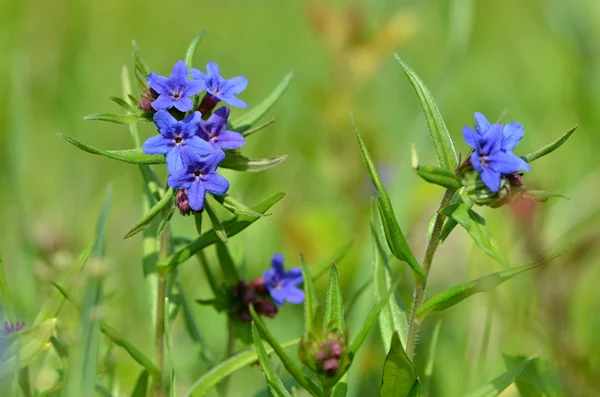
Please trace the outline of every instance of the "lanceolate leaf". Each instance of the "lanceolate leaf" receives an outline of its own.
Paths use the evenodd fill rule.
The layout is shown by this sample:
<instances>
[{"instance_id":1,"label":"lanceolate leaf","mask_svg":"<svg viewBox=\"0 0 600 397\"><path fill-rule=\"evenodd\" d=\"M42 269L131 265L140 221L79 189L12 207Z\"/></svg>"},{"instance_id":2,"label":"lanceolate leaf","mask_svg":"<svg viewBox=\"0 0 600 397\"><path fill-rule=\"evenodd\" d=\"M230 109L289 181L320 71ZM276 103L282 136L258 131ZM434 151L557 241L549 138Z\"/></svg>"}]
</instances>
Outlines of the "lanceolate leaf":
<instances>
[{"instance_id":1,"label":"lanceolate leaf","mask_svg":"<svg viewBox=\"0 0 600 397\"><path fill-rule=\"evenodd\" d=\"M368 170L371 181L381 196L377 200L385 232L387 243L394 256L399 259L407 262L414 272L424 279L424 275L418 262L408 244L396 219L395 214L390 199L384 186L377 172L376 168L368 151L355 125L354 126L355 132L364 162Z\"/></svg>"},{"instance_id":2,"label":"lanceolate leaf","mask_svg":"<svg viewBox=\"0 0 600 397\"><path fill-rule=\"evenodd\" d=\"M560 198L567 199L568 201L569 198L563 195L559 194L552 193L544 191L526 189L522 191L524 195L530 197L535 200L539 202L545 202L549 200L551 198Z\"/></svg>"},{"instance_id":3,"label":"lanceolate leaf","mask_svg":"<svg viewBox=\"0 0 600 397\"><path fill-rule=\"evenodd\" d=\"M395 58L402 68L415 90L420 102L425 115L431 137L438 159L440 166L450 171L454 171L458 165L458 161L453 143L446 126L433 97L431 93L422 80L396 53Z\"/></svg>"},{"instance_id":4,"label":"lanceolate leaf","mask_svg":"<svg viewBox=\"0 0 600 397\"><path fill-rule=\"evenodd\" d=\"M575 125L561 137L547 145L535 151L525 155L521 157L529 163L552 152L557 149L565 143L575 131L578 127L578 125Z\"/></svg>"},{"instance_id":5,"label":"lanceolate leaf","mask_svg":"<svg viewBox=\"0 0 600 397\"><path fill-rule=\"evenodd\" d=\"M486 292L496 287L506 281L522 273L540 266L560 256L564 250L534 264L521 266L516 268L495 273L453 287L431 298L425 302L417 312L417 317L422 317L432 311L440 311L448 308L477 293Z\"/></svg>"},{"instance_id":6,"label":"lanceolate leaf","mask_svg":"<svg viewBox=\"0 0 600 397\"><path fill-rule=\"evenodd\" d=\"M113 150L105 151L85 144L71 137L58 133L57 136L84 151L89 153L101 155L110 158L124 162L135 164L165 164L166 162L165 157L161 155L149 155L144 153L142 149L118 150Z\"/></svg>"},{"instance_id":7,"label":"lanceolate leaf","mask_svg":"<svg viewBox=\"0 0 600 397\"><path fill-rule=\"evenodd\" d=\"M203 30L197 35L194 38L190 44L186 52L185 59L185 61L188 67L189 68L193 67L193 61L195 54L197 48L207 31Z\"/></svg>"},{"instance_id":8,"label":"lanceolate leaf","mask_svg":"<svg viewBox=\"0 0 600 397\"><path fill-rule=\"evenodd\" d=\"M380 389L380 397L410 397L419 395L419 381L417 377L416 368L406 354L403 347L398 334L394 333L392 339L391 349L386 358L383 370L382 383Z\"/></svg>"},{"instance_id":9,"label":"lanceolate leaf","mask_svg":"<svg viewBox=\"0 0 600 397\"><path fill-rule=\"evenodd\" d=\"M485 225L485 220L463 203L464 204L451 205L441 210L441 214L445 215L453 219L465 229L483 252L505 267L509 265L506 257L495 239Z\"/></svg>"},{"instance_id":10,"label":"lanceolate leaf","mask_svg":"<svg viewBox=\"0 0 600 397\"><path fill-rule=\"evenodd\" d=\"M159 202L156 203L138 224L127 233L124 237L124 240L140 232L146 228L159 213L172 203L174 193L173 189L169 188Z\"/></svg>"},{"instance_id":11,"label":"lanceolate leaf","mask_svg":"<svg viewBox=\"0 0 600 397\"><path fill-rule=\"evenodd\" d=\"M300 254L300 259L303 277L303 288L305 295L304 307L305 327L305 338L308 338L308 335L315 332L315 317L317 312L318 302L314 282L309 269L302 254Z\"/></svg>"},{"instance_id":12,"label":"lanceolate leaf","mask_svg":"<svg viewBox=\"0 0 600 397\"><path fill-rule=\"evenodd\" d=\"M422 166L420 165L415 168L416 173L422 178L427 181L431 183L436 184L449 189L458 189L461 185L455 173L446 169L434 166Z\"/></svg>"},{"instance_id":13,"label":"lanceolate leaf","mask_svg":"<svg viewBox=\"0 0 600 397\"><path fill-rule=\"evenodd\" d=\"M245 138L265 128L276 121L274 117L268 121L264 123L252 128L247 130L243 133L242 134Z\"/></svg>"},{"instance_id":14,"label":"lanceolate leaf","mask_svg":"<svg viewBox=\"0 0 600 397\"><path fill-rule=\"evenodd\" d=\"M194 395L203 396L208 390L233 373L257 361L258 357L256 351L253 347L252 349L239 353L224 361L212 368L193 384L185 395L187 397ZM284 348L297 345L300 341L300 339L297 339L281 344L281 347ZM268 346L265 349L268 354L273 354L273 349Z\"/></svg>"},{"instance_id":15,"label":"lanceolate leaf","mask_svg":"<svg viewBox=\"0 0 600 397\"><path fill-rule=\"evenodd\" d=\"M290 397L292 396L288 393L276 372L274 367L264 347L255 325L252 323L252 334L254 343L257 353L259 363L264 374L269 388L274 397Z\"/></svg>"},{"instance_id":16,"label":"lanceolate leaf","mask_svg":"<svg viewBox=\"0 0 600 397\"><path fill-rule=\"evenodd\" d=\"M270 169L284 161L287 157L287 155L283 155L272 158L247 158L237 153L231 152L227 152L225 158L219 167L240 171L253 172L258 172Z\"/></svg>"},{"instance_id":17,"label":"lanceolate leaf","mask_svg":"<svg viewBox=\"0 0 600 397\"><path fill-rule=\"evenodd\" d=\"M381 221L376 208L372 205L371 214L371 228L373 251L374 277L375 279L374 286L375 297L378 302L386 295L392 283L387 264L388 253ZM379 324L384 346L385 352L389 352L391 345L392 333L398 332L403 345L405 347L408 330L408 320L404 307L398 304L394 292L384 306L379 316Z\"/></svg>"},{"instance_id":18,"label":"lanceolate leaf","mask_svg":"<svg viewBox=\"0 0 600 397\"><path fill-rule=\"evenodd\" d=\"M344 314L344 308L340 282L336 265L334 263L331 267L329 278L329 284L326 299L325 310L325 314L323 326L323 332L325 333L336 330L343 333L345 331Z\"/></svg>"},{"instance_id":19,"label":"lanceolate leaf","mask_svg":"<svg viewBox=\"0 0 600 397\"><path fill-rule=\"evenodd\" d=\"M210 219L213 227L213 230L221 242L228 243L228 238L227 233L222 223L207 201L205 201L204 208Z\"/></svg>"},{"instance_id":20,"label":"lanceolate leaf","mask_svg":"<svg viewBox=\"0 0 600 397\"><path fill-rule=\"evenodd\" d=\"M157 268L164 273L168 272L177 266L182 263L201 250L220 241L214 230L210 230L204 233L190 244L182 249L167 257L157 263ZM229 237L232 237L245 229L260 218L258 217L237 217L223 222L224 229ZM254 211L263 214L284 197L285 193L278 193L252 209Z\"/></svg>"},{"instance_id":21,"label":"lanceolate leaf","mask_svg":"<svg viewBox=\"0 0 600 397\"><path fill-rule=\"evenodd\" d=\"M90 120L105 121L114 123L119 124L128 124L138 122L147 122L152 121L152 117L149 113L133 114L124 114L102 113L86 115L83 120Z\"/></svg>"},{"instance_id":22,"label":"lanceolate leaf","mask_svg":"<svg viewBox=\"0 0 600 397\"><path fill-rule=\"evenodd\" d=\"M217 201L225 208L232 213L237 216L246 216L261 217L265 215L252 211L251 209L236 200L231 196L227 194L222 195L213 195L216 201Z\"/></svg>"},{"instance_id":23,"label":"lanceolate leaf","mask_svg":"<svg viewBox=\"0 0 600 397\"><path fill-rule=\"evenodd\" d=\"M520 375L527 369L533 360L532 358L524 361L520 364L507 370L507 371L490 382L484 385L473 392L467 395L467 397L494 397L498 396Z\"/></svg>"},{"instance_id":24,"label":"lanceolate leaf","mask_svg":"<svg viewBox=\"0 0 600 397\"><path fill-rule=\"evenodd\" d=\"M140 50L135 40L132 40L132 56L134 64L136 80L140 89L144 92L148 87L146 80L151 71L141 54Z\"/></svg>"},{"instance_id":25,"label":"lanceolate leaf","mask_svg":"<svg viewBox=\"0 0 600 397\"><path fill-rule=\"evenodd\" d=\"M522 396L541 397L555 397L564 396L565 394L561 387L560 376L556 368L550 361L538 357L533 359L529 366L515 379L515 383L519 392ZM529 357L519 356L511 356L506 354L502 354L505 363L508 368L516 367L523 362L529 360Z\"/></svg>"},{"instance_id":26,"label":"lanceolate leaf","mask_svg":"<svg viewBox=\"0 0 600 397\"><path fill-rule=\"evenodd\" d=\"M134 389L131 395L131 397L146 397L149 383L149 373L145 368L140 374L136 382L135 388Z\"/></svg>"},{"instance_id":27,"label":"lanceolate leaf","mask_svg":"<svg viewBox=\"0 0 600 397\"><path fill-rule=\"evenodd\" d=\"M242 116L232 121L232 130L242 133L250 128L267 113L270 108L279 100L287 88L293 77L294 73L292 70L283 79L270 95L258 105L253 107L251 110Z\"/></svg>"},{"instance_id":28,"label":"lanceolate leaf","mask_svg":"<svg viewBox=\"0 0 600 397\"><path fill-rule=\"evenodd\" d=\"M110 101L111 100L120 106L127 111L134 114L141 114L141 110L134 107L128 102L125 100L119 97L110 97Z\"/></svg>"}]
</instances>

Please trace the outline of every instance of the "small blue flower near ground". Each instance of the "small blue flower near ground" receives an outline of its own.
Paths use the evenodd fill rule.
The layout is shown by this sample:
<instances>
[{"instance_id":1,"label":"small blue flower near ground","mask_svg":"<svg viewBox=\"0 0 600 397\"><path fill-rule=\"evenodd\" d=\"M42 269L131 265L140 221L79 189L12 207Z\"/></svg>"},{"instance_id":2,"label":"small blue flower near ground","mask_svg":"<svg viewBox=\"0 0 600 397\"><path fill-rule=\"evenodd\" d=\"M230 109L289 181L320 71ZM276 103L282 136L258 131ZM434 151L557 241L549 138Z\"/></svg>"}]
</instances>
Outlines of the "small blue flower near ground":
<instances>
[{"instance_id":1,"label":"small blue flower near ground","mask_svg":"<svg viewBox=\"0 0 600 397\"><path fill-rule=\"evenodd\" d=\"M296 286L303 282L302 270L298 267L285 271L283 263L284 259L282 254L278 253L273 255L272 260L271 269L264 271L263 274L265 285L272 299L278 306L282 306L285 301L295 304L301 304L304 300L304 292Z\"/></svg>"},{"instance_id":2,"label":"small blue flower near ground","mask_svg":"<svg viewBox=\"0 0 600 397\"><path fill-rule=\"evenodd\" d=\"M493 192L497 192L500 190L502 175L509 175L519 171L530 171L530 165L522 159L515 155L512 151L523 137L524 130L521 124L517 123L510 123L506 125L498 124L491 124L483 114L477 112L475 115L475 130L468 126L463 127L463 134L465 142L475 150L470 157L470 161L474 169L480 173L482 180L489 189Z\"/></svg>"},{"instance_id":3,"label":"small blue flower near ground","mask_svg":"<svg viewBox=\"0 0 600 397\"><path fill-rule=\"evenodd\" d=\"M178 61L174 66L171 74L168 78L152 72L147 78L148 85L158 94L158 98L151 103L152 108L156 110L162 110L169 109L173 107L182 112L186 112L192 110L193 104L191 97L202 92L205 88L204 80L188 80L188 67L184 61Z\"/></svg>"},{"instance_id":4,"label":"small blue flower near ground","mask_svg":"<svg viewBox=\"0 0 600 397\"><path fill-rule=\"evenodd\" d=\"M184 168L183 162L185 157L205 157L211 155L214 151L213 147L207 142L196 135L196 133L200 125L201 116L199 112L194 112L181 121L177 121L167 110L161 110L154 114L153 119L161 135L153 136L145 141L142 148L145 153L154 155L161 154L166 155L167 167L169 173L171 174Z\"/></svg>"},{"instance_id":5,"label":"small blue flower near ground","mask_svg":"<svg viewBox=\"0 0 600 397\"><path fill-rule=\"evenodd\" d=\"M247 104L235 96L246 89L248 83L247 78L243 76L239 76L228 79L224 79L220 74L219 68L217 64L213 62L209 62L207 65L207 73L205 74L199 70L192 68L190 71L192 78L197 81L201 81L204 85L207 91L208 95L216 99L216 102L221 101L226 103L231 106L242 108L247 108Z\"/></svg>"},{"instance_id":6,"label":"small blue flower near ground","mask_svg":"<svg viewBox=\"0 0 600 397\"><path fill-rule=\"evenodd\" d=\"M197 133L201 138L213 144L217 148L224 150L231 150L240 148L245 144L245 140L243 136L236 132L227 130L227 120L231 109L225 107L221 107L214 112L207 121L201 120L200 123L200 127Z\"/></svg>"},{"instance_id":7,"label":"small blue flower near ground","mask_svg":"<svg viewBox=\"0 0 600 397\"><path fill-rule=\"evenodd\" d=\"M224 194L229 190L229 183L227 179L216 173L216 169L225 156L222 151L216 151L207 158L184 158L184 167L172 173L168 180L168 185L174 189L186 189L187 199L192 210L199 212L203 210L206 192L219 195Z\"/></svg>"}]
</instances>

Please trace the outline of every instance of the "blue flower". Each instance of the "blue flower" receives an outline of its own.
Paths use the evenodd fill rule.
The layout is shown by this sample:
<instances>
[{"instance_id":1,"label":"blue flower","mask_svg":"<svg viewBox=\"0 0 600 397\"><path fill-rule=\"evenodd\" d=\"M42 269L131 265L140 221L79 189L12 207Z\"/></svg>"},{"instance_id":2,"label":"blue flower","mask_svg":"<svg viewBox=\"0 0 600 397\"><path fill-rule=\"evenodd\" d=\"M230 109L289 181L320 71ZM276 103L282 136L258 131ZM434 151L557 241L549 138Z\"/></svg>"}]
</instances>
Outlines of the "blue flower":
<instances>
[{"instance_id":1,"label":"blue flower","mask_svg":"<svg viewBox=\"0 0 600 397\"><path fill-rule=\"evenodd\" d=\"M205 89L204 81L200 80L188 80L188 69L185 61L178 61L174 66L171 74L168 78L151 72L147 78L147 84L159 94L158 98L152 102L151 106L156 110L160 110L169 109L173 107L182 112L190 111L193 107L193 103L190 97L200 93Z\"/></svg>"},{"instance_id":2,"label":"blue flower","mask_svg":"<svg viewBox=\"0 0 600 397\"><path fill-rule=\"evenodd\" d=\"M247 78L243 76L239 76L226 80L220 74L219 68L217 64L213 62L209 62L207 65L207 73L205 74L199 70L192 68L190 71L191 75L194 80L202 81L209 95L213 97L218 101L222 101L232 106L243 108L247 108L247 104L235 96L246 89L248 83Z\"/></svg>"},{"instance_id":3,"label":"blue flower","mask_svg":"<svg viewBox=\"0 0 600 397\"><path fill-rule=\"evenodd\" d=\"M475 130L468 126L463 127L463 135L466 143L475 150L470 157L470 161L474 169L480 173L482 180L489 189L493 192L497 192L500 190L502 174L512 174L518 171L530 171L530 167L528 163L514 154L512 151L523 137L524 131L522 125L518 123L510 123L506 125L498 124L491 124L483 114L477 112L475 115Z\"/></svg>"},{"instance_id":4,"label":"blue flower","mask_svg":"<svg viewBox=\"0 0 600 397\"><path fill-rule=\"evenodd\" d=\"M271 269L264 271L263 276L266 287L275 304L282 306L285 301L296 304L301 304L304 300L304 293L301 289L297 288L298 284L302 283L303 279L302 273L299 267L285 271L283 264L284 259L282 254L277 253L273 255L272 260Z\"/></svg>"},{"instance_id":5,"label":"blue flower","mask_svg":"<svg viewBox=\"0 0 600 397\"><path fill-rule=\"evenodd\" d=\"M226 193L229 188L229 182L222 176L216 173L216 169L225 156L221 150L213 152L209 157L204 158L196 157L184 158L184 167L173 172L168 179L168 185L174 189L187 189L187 198L191 209L197 212L202 211L204 207L205 194L208 192L219 195Z\"/></svg>"},{"instance_id":6,"label":"blue flower","mask_svg":"<svg viewBox=\"0 0 600 397\"><path fill-rule=\"evenodd\" d=\"M142 147L143 151L148 154L161 154L166 155L167 167L169 173L171 174L184 168L183 161L185 157L205 157L211 155L214 151L213 147L207 142L196 135L198 129L200 124L201 116L199 112L194 112L181 121L177 121L167 110L161 110L154 114L153 119L161 135L154 136L146 140Z\"/></svg>"},{"instance_id":7,"label":"blue flower","mask_svg":"<svg viewBox=\"0 0 600 397\"><path fill-rule=\"evenodd\" d=\"M221 107L213 113L207 121L201 120L199 129L197 135L203 139L213 144L217 148L224 150L228 150L237 149L241 147L245 144L245 140L243 136L236 132L227 130L227 120L231 109L225 107Z\"/></svg>"}]
</instances>

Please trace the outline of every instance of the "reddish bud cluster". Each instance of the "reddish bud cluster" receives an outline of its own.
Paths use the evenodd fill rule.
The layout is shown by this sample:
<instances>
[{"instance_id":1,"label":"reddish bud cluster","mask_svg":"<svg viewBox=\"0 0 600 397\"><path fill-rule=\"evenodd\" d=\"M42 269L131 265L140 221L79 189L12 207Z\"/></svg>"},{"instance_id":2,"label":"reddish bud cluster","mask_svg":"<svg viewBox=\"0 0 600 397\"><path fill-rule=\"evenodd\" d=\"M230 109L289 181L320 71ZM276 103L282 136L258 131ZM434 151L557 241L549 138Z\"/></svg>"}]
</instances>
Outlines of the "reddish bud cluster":
<instances>
[{"instance_id":1,"label":"reddish bud cluster","mask_svg":"<svg viewBox=\"0 0 600 397\"><path fill-rule=\"evenodd\" d=\"M156 111L151 105L158 97L158 93L153 89L152 88L148 88L142 95L142 99L139 104L139 108L144 111L150 113L155 113Z\"/></svg>"},{"instance_id":2,"label":"reddish bud cluster","mask_svg":"<svg viewBox=\"0 0 600 397\"><path fill-rule=\"evenodd\" d=\"M249 309L251 304L258 314L271 318L275 317L277 313L277 307L272 301L265 286L263 278L261 277L256 279L250 284L244 280L240 281L238 285L230 291L230 296L233 302L230 308L230 315L234 318L246 322L252 321Z\"/></svg>"},{"instance_id":3,"label":"reddish bud cluster","mask_svg":"<svg viewBox=\"0 0 600 397\"><path fill-rule=\"evenodd\" d=\"M326 342L319 343L319 350L314 357L323 372L328 376L334 376L338 370L343 353L343 345L342 341L335 339L331 339Z\"/></svg>"}]
</instances>

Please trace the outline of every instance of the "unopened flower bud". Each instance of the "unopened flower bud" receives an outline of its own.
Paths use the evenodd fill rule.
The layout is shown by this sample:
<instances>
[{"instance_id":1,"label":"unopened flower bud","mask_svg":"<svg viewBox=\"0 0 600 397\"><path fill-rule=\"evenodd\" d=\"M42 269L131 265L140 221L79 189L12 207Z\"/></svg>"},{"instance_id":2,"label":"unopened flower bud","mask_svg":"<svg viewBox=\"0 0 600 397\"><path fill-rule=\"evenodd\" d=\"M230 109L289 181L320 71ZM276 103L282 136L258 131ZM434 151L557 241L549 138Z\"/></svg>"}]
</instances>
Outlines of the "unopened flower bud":
<instances>
[{"instance_id":1,"label":"unopened flower bud","mask_svg":"<svg viewBox=\"0 0 600 397\"><path fill-rule=\"evenodd\" d=\"M145 91L142 95L142 99L140 100L139 107L142 110L149 113L154 113L157 111L150 105L158 98L158 94L154 89L150 88L149 89Z\"/></svg>"},{"instance_id":2,"label":"unopened flower bud","mask_svg":"<svg viewBox=\"0 0 600 397\"><path fill-rule=\"evenodd\" d=\"M328 376L334 376L336 373L339 367L339 360L336 358L332 358L325 360L323 363L323 372Z\"/></svg>"},{"instance_id":3,"label":"unopened flower bud","mask_svg":"<svg viewBox=\"0 0 600 397\"><path fill-rule=\"evenodd\" d=\"M333 358L339 358L342 356L343 350L343 346L341 342L337 341L331 341L329 347L329 356Z\"/></svg>"},{"instance_id":4,"label":"unopened flower bud","mask_svg":"<svg viewBox=\"0 0 600 397\"><path fill-rule=\"evenodd\" d=\"M253 304L253 306L257 313L264 316L271 318L274 318L277 314L278 310L276 305L271 301L265 300L261 300Z\"/></svg>"},{"instance_id":5,"label":"unopened flower bud","mask_svg":"<svg viewBox=\"0 0 600 397\"><path fill-rule=\"evenodd\" d=\"M242 312L240 316L241 320L245 322L250 322L251 320L251 316L249 312Z\"/></svg>"},{"instance_id":6,"label":"unopened flower bud","mask_svg":"<svg viewBox=\"0 0 600 397\"><path fill-rule=\"evenodd\" d=\"M254 303L257 299L256 295L253 291L249 290L247 290L243 293L242 297L242 301L244 305L249 305Z\"/></svg>"},{"instance_id":7,"label":"unopened flower bud","mask_svg":"<svg viewBox=\"0 0 600 397\"><path fill-rule=\"evenodd\" d=\"M187 189L182 189L177 191L176 196L176 204L182 215L188 215L191 213L191 209L189 201L187 194Z\"/></svg>"},{"instance_id":8,"label":"unopened flower bud","mask_svg":"<svg viewBox=\"0 0 600 397\"><path fill-rule=\"evenodd\" d=\"M259 277L254 280L253 281L250 287L251 289L259 295L266 296L270 295L269 294L265 284L264 278L263 277Z\"/></svg>"},{"instance_id":9,"label":"unopened flower bud","mask_svg":"<svg viewBox=\"0 0 600 397\"><path fill-rule=\"evenodd\" d=\"M212 95L207 93L202 100L198 108L198 110L202 115L204 117L208 117L212 112L215 107L220 100L214 96Z\"/></svg>"}]
</instances>

